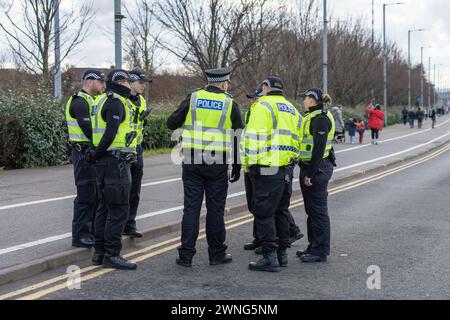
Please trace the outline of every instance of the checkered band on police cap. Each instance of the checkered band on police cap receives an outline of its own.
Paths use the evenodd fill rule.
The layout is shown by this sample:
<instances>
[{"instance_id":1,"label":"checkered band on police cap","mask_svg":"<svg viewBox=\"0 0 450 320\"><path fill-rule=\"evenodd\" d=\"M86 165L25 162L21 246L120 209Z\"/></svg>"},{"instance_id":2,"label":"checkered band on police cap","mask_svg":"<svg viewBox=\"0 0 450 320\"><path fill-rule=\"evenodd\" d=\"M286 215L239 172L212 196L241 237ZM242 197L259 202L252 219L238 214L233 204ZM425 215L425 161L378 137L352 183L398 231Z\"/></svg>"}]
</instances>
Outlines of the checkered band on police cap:
<instances>
[{"instance_id":1,"label":"checkered band on police cap","mask_svg":"<svg viewBox=\"0 0 450 320\"><path fill-rule=\"evenodd\" d=\"M130 75L125 70L119 69L118 70L114 70L109 73L107 79L107 81L112 82L123 80L130 80Z\"/></svg>"},{"instance_id":2,"label":"checkered band on police cap","mask_svg":"<svg viewBox=\"0 0 450 320\"><path fill-rule=\"evenodd\" d=\"M230 81L230 76L231 70L228 68L220 68L218 69L213 69L205 70L206 77L208 83L218 83L226 81Z\"/></svg>"},{"instance_id":3,"label":"checkered band on police cap","mask_svg":"<svg viewBox=\"0 0 450 320\"><path fill-rule=\"evenodd\" d=\"M87 70L82 76L82 80L98 80L103 81L105 80L105 76L102 72L95 70Z\"/></svg>"}]
</instances>

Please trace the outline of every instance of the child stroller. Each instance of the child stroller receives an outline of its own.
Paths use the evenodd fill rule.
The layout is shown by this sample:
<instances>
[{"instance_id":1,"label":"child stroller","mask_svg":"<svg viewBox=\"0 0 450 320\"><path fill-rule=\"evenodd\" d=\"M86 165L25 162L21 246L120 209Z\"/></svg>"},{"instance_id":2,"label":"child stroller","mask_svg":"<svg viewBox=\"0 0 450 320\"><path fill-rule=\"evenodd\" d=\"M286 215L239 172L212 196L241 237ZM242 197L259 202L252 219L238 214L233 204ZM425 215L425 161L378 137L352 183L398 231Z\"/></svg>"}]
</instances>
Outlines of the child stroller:
<instances>
[{"instance_id":1,"label":"child stroller","mask_svg":"<svg viewBox=\"0 0 450 320\"><path fill-rule=\"evenodd\" d=\"M345 130L344 128L343 132L335 132L334 142L337 143L345 143L346 140L345 135Z\"/></svg>"}]
</instances>

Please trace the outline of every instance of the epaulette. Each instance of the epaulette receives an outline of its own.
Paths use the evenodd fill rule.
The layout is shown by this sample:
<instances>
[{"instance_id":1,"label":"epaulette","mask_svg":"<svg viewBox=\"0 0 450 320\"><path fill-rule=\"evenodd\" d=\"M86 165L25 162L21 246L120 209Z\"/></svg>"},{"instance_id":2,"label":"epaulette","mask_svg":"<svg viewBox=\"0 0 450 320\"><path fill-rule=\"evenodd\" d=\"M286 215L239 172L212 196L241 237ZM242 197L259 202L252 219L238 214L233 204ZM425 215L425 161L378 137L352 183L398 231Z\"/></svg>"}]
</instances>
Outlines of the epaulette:
<instances>
[{"instance_id":1,"label":"epaulette","mask_svg":"<svg viewBox=\"0 0 450 320\"><path fill-rule=\"evenodd\" d=\"M111 99L115 98L114 93L113 91L107 91L106 93L107 97Z\"/></svg>"},{"instance_id":2,"label":"epaulette","mask_svg":"<svg viewBox=\"0 0 450 320\"><path fill-rule=\"evenodd\" d=\"M74 90L73 92L72 90L72 98L74 98L78 97L78 92Z\"/></svg>"},{"instance_id":3,"label":"epaulette","mask_svg":"<svg viewBox=\"0 0 450 320\"><path fill-rule=\"evenodd\" d=\"M226 95L232 99L234 98L233 95L229 94L231 93L225 92Z\"/></svg>"}]
</instances>

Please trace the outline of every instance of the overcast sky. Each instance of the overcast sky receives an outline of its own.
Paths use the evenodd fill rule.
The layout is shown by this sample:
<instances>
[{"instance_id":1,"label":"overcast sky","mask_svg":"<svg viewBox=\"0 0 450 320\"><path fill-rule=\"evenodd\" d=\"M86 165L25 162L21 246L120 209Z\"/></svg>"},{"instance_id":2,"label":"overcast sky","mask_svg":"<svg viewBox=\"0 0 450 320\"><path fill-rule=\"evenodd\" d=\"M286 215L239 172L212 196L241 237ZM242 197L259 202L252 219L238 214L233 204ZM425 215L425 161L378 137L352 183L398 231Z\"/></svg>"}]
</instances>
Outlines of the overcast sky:
<instances>
[{"instance_id":1,"label":"overcast sky","mask_svg":"<svg viewBox=\"0 0 450 320\"><path fill-rule=\"evenodd\" d=\"M432 64L443 64L440 68L442 74L450 74L450 65L448 61L450 57L450 0L399 0L405 5L391 6L387 7L387 21L388 39L397 42L400 48L404 51L405 57L407 53L407 34L409 29L426 28L425 32L414 33L412 39L412 63L420 63L420 47L432 45L432 48L425 51L426 68L428 64L428 57L432 56ZM76 55L72 56L69 62L78 66L97 66L108 67L114 63L114 44L113 40L114 14L114 0L94 0L94 7L97 12L94 25L86 42L80 46ZM367 23L367 27L371 28L371 6L372 0L328 0L330 13L337 19L344 19L348 17L363 18ZM392 1L375 0L375 30L377 38L382 36L382 9L383 3ZM67 7L87 0L62 0L63 5ZM0 52L6 50L5 44L0 44ZM125 4L134 2L134 0L121 0ZM177 61L173 59L169 59L168 63L172 65ZM318 0L321 4L323 0ZM450 77L446 77L447 82Z\"/></svg>"}]
</instances>

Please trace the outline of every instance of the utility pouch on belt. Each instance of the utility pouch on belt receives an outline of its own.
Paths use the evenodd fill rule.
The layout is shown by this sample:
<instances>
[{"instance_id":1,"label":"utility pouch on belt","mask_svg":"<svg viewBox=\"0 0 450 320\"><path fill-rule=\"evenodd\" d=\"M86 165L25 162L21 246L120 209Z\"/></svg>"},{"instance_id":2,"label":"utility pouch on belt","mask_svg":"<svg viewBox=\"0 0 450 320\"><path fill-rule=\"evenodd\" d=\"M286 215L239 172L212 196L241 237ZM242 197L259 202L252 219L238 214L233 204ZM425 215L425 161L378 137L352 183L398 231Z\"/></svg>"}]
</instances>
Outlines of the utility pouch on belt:
<instances>
[{"instance_id":1,"label":"utility pouch on belt","mask_svg":"<svg viewBox=\"0 0 450 320\"><path fill-rule=\"evenodd\" d=\"M334 167L337 167L336 160L337 160L336 157L335 152L333 147L330 151L329 156L330 159L333 164Z\"/></svg>"},{"instance_id":2,"label":"utility pouch on belt","mask_svg":"<svg viewBox=\"0 0 450 320\"><path fill-rule=\"evenodd\" d=\"M154 108L150 108L140 114L140 116L139 120L142 122L150 115L153 109Z\"/></svg>"}]
</instances>

